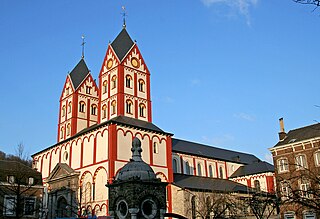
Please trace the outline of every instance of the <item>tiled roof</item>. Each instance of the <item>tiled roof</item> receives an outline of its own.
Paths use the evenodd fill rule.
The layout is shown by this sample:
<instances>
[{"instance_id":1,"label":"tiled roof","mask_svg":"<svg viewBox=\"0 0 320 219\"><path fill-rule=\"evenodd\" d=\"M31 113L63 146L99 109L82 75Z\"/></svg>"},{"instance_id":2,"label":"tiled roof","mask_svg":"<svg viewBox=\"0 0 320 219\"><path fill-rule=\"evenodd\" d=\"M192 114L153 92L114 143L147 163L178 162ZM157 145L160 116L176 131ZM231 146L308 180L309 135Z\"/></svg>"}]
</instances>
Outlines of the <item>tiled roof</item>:
<instances>
[{"instance_id":1,"label":"tiled roof","mask_svg":"<svg viewBox=\"0 0 320 219\"><path fill-rule=\"evenodd\" d=\"M227 161L238 163L246 164L250 164L259 160L255 155L239 152L223 149L211 146L201 144L173 138L172 141L172 149L174 152L178 152L210 158Z\"/></svg>"},{"instance_id":2,"label":"tiled roof","mask_svg":"<svg viewBox=\"0 0 320 219\"><path fill-rule=\"evenodd\" d=\"M111 44L111 46L115 52L120 61L122 61L122 60L126 54L127 54L134 44L134 43L131 38L127 32L125 28L122 29L122 30L116 38Z\"/></svg>"},{"instance_id":3,"label":"tiled roof","mask_svg":"<svg viewBox=\"0 0 320 219\"><path fill-rule=\"evenodd\" d=\"M73 84L74 89L76 90L81 83L87 76L90 73L88 68L84 60L85 59L81 59L80 61L75 67L69 74L71 80Z\"/></svg>"},{"instance_id":4,"label":"tiled roof","mask_svg":"<svg viewBox=\"0 0 320 219\"><path fill-rule=\"evenodd\" d=\"M7 180L7 176L11 175L15 176L16 179L23 180L22 184L28 182L26 181L29 177L33 177L35 180L35 184L40 185L42 185L42 177L41 173L32 168L21 163L17 161L0 160L0 182L8 181Z\"/></svg>"},{"instance_id":5,"label":"tiled roof","mask_svg":"<svg viewBox=\"0 0 320 219\"><path fill-rule=\"evenodd\" d=\"M230 177L231 178L239 177L241 176L252 175L262 173L270 172L274 172L274 166L264 161L259 161L261 162L254 162L254 163L239 167Z\"/></svg>"},{"instance_id":6,"label":"tiled roof","mask_svg":"<svg viewBox=\"0 0 320 219\"><path fill-rule=\"evenodd\" d=\"M230 180L214 178L195 176L191 175L179 174L174 174L174 184L182 188L193 190L203 190L215 192L236 192L245 193L249 192L249 188L239 183L234 182Z\"/></svg>"},{"instance_id":7,"label":"tiled roof","mask_svg":"<svg viewBox=\"0 0 320 219\"><path fill-rule=\"evenodd\" d=\"M274 147L287 144L314 138L319 137L320 137L320 123L316 123L318 124L315 124L303 127L297 129L291 130L287 133L285 139L283 140L278 142Z\"/></svg>"}]
</instances>

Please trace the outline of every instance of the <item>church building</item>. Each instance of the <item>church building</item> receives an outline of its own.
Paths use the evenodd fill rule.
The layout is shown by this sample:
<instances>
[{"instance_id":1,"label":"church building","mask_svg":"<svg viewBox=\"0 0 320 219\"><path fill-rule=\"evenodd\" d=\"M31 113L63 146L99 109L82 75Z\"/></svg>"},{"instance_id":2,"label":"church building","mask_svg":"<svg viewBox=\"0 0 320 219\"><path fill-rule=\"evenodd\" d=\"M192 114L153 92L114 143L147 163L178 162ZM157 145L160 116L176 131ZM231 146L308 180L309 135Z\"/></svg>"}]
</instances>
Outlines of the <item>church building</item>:
<instances>
[{"instance_id":1,"label":"church building","mask_svg":"<svg viewBox=\"0 0 320 219\"><path fill-rule=\"evenodd\" d=\"M105 185L114 181L116 175L131 158L131 147L133 139L137 137L141 142L143 160L150 166L158 178L167 184L166 198L167 202L166 211L172 213L186 215L187 209L182 209L184 200L181 195L185 192L203 186L203 181L216 186L217 180L223 185L228 185L232 191L241 188L244 192L251 188L256 188L262 191L270 193L274 193L274 173L273 166L260 160L254 155L224 149L173 138L173 134L163 130L152 123L152 108L150 90L150 72L135 41L130 37L124 25L117 37L109 44L100 70L98 84L94 79L83 57L66 78L60 98L57 137L57 143L42 150L32 155L34 168L41 172L47 193L44 198L47 199L45 206L49 218L60 217L71 217L77 215L93 215L102 216L109 215L108 208L108 189Z\"/></svg>"}]
</instances>

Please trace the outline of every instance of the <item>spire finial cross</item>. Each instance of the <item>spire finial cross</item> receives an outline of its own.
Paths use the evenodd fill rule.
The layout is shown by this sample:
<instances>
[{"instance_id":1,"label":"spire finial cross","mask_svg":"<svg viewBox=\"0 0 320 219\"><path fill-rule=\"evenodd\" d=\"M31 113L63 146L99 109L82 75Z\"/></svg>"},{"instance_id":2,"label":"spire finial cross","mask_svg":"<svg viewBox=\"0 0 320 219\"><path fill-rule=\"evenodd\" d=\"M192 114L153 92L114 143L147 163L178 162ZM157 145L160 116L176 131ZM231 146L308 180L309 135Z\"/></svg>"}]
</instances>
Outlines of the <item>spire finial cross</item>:
<instances>
[{"instance_id":1,"label":"spire finial cross","mask_svg":"<svg viewBox=\"0 0 320 219\"><path fill-rule=\"evenodd\" d=\"M83 35L81 36L82 40L82 45L81 43L82 47L82 60L84 58L84 54L85 44L86 43L85 40L85 36Z\"/></svg>"},{"instance_id":2,"label":"spire finial cross","mask_svg":"<svg viewBox=\"0 0 320 219\"><path fill-rule=\"evenodd\" d=\"M124 12L121 13L123 17L123 28L126 28L126 19L127 13L125 7L126 6L122 6L122 11Z\"/></svg>"}]
</instances>

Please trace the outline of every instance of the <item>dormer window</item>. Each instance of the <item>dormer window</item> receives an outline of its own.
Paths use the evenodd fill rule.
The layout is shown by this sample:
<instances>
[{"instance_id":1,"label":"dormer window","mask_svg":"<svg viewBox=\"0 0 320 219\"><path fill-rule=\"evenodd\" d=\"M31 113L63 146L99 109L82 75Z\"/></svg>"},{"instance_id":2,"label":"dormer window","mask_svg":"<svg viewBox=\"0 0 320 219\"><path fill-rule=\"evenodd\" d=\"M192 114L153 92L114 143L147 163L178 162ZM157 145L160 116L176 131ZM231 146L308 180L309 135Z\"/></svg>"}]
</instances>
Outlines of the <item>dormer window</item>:
<instances>
[{"instance_id":1,"label":"dormer window","mask_svg":"<svg viewBox=\"0 0 320 219\"><path fill-rule=\"evenodd\" d=\"M13 183L15 182L15 177L13 175L9 175L7 178L8 183L12 184Z\"/></svg>"},{"instance_id":2,"label":"dormer window","mask_svg":"<svg viewBox=\"0 0 320 219\"><path fill-rule=\"evenodd\" d=\"M91 94L91 87L90 86L86 86L86 92L87 94Z\"/></svg>"},{"instance_id":3,"label":"dormer window","mask_svg":"<svg viewBox=\"0 0 320 219\"><path fill-rule=\"evenodd\" d=\"M29 177L28 180L28 185L33 185L34 183L34 178L33 177Z\"/></svg>"}]
</instances>

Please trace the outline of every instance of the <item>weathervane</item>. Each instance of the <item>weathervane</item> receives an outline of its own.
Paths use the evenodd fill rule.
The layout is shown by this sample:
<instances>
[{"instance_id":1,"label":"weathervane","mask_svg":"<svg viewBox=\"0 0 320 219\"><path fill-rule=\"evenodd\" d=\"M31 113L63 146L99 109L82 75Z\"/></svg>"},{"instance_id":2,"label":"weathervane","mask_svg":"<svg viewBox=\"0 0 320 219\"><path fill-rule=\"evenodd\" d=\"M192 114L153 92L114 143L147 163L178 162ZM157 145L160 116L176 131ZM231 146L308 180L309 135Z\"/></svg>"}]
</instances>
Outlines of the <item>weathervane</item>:
<instances>
[{"instance_id":1,"label":"weathervane","mask_svg":"<svg viewBox=\"0 0 320 219\"><path fill-rule=\"evenodd\" d=\"M82 60L84 57L84 51L85 43L84 39L85 41L85 36L83 35L81 36L82 40L82 45L81 43L82 47Z\"/></svg>"},{"instance_id":2,"label":"weathervane","mask_svg":"<svg viewBox=\"0 0 320 219\"><path fill-rule=\"evenodd\" d=\"M126 28L126 18L127 14L126 11L125 6L122 6L122 10L123 10L122 14L123 18L123 28Z\"/></svg>"}]
</instances>

